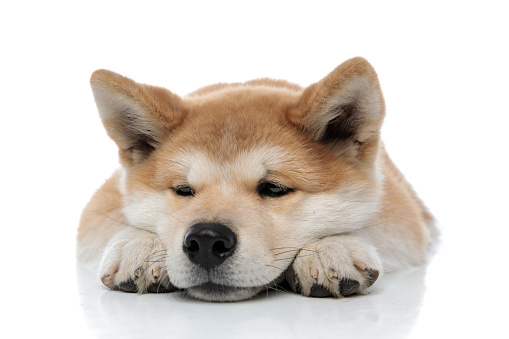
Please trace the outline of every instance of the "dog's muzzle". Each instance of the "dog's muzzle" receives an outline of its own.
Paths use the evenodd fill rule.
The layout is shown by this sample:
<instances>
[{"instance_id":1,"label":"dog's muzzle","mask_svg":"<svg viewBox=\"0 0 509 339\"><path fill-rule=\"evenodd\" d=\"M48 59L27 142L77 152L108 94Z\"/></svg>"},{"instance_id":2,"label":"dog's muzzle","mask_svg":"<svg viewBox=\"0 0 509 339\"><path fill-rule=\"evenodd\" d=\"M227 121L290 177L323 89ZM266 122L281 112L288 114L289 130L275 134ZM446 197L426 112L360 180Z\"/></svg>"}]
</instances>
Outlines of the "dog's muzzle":
<instances>
[{"instance_id":1,"label":"dog's muzzle","mask_svg":"<svg viewBox=\"0 0 509 339\"><path fill-rule=\"evenodd\" d=\"M219 223L197 223L188 230L184 237L183 250L192 262L207 270L209 270L223 263L235 250L237 243L237 239L236 235L230 228L223 224Z\"/></svg>"}]
</instances>

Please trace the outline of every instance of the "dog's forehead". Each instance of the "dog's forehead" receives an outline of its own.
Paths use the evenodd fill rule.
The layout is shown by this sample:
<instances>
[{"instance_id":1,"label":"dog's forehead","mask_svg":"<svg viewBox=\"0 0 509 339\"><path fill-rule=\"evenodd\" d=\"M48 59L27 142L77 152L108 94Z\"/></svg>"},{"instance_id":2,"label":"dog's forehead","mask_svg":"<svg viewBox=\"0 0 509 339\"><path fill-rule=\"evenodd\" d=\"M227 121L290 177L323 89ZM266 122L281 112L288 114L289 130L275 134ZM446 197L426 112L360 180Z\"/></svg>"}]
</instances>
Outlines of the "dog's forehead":
<instances>
[{"instance_id":1,"label":"dog's forehead","mask_svg":"<svg viewBox=\"0 0 509 339\"><path fill-rule=\"evenodd\" d=\"M187 170L187 176L190 181L225 179L258 180L266 175L268 171L277 170L292 148L302 144L304 140L297 129L289 125L285 120L285 112L296 102L294 92L271 88L233 88L210 94L196 100L190 105L185 122L176 132L169 145L173 150L178 149L174 154L172 160L181 163Z\"/></svg>"},{"instance_id":2,"label":"dog's forehead","mask_svg":"<svg viewBox=\"0 0 509 339\"><path fill-rule=\"evenodd\" d=\"M173 160L182 165L181 168L185 169L188 182L192 185L198 186L204 184L216 181L231 181L254 182L258 181L262 178L266 177L269 172L278 170L282 165L282 161L285 157L286 153L280 146L254 146L250 149L239 152L227 159L226 158L220 159L214 156L198 150L181 151L176 154Z\"/></svg>"},{"instance_id":3,"label":"dog's forehead","mask_svg":"<svg viewBox=\"0 0 509 339\"><path fill-rule=\"evenodd\" d=\"M289 123L286 118L287 112L298 103L297 96L293 93L274 88L256 88L244 89L234 88L207 95L189 102L188 109L183 129L188 132L186 136L187 141L192 140L197 143L210 144L224 148L240 146L243 150L242 143L252 144L269 141L274 138L278 139L278 131L289 128Z\"/></svg>"}]
</instances>

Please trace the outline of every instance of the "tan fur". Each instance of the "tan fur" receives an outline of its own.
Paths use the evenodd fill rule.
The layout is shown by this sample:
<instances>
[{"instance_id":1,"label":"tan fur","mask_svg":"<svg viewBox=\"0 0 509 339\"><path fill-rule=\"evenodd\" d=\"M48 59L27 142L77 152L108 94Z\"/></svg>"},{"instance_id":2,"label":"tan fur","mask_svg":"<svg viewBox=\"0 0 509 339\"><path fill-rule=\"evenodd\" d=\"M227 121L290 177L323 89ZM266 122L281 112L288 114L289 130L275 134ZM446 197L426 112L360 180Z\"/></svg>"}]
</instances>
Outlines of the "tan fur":
<instances>
[{"instance_id":1,"label":"tan fur","mask_svg":"<svg viewBox=\"0 0 509 339\"><path fill-rule=\"evenodd\" d=\"M97 251L101 251L112 236L117 232L123 228L125 221L121 211L122 198L118 190L118 186L119 170L111 178L106 181L94 195L82 214L80 224L77 240L79 245L78 249L80 258L85 261L91 260L98 254L90 251L84 253L80 252L87 247L97 247Z\"/></svg>"},{"instance_id":2,"label":"tan fur","mask_svg":"<svg viewBox=\"0 0 509 339\"><path fill-rule=\"evenodd\" d=\"M140 292L150 291L150 284L163 284L166 290L185 289L191 296L206 300L239 300L248 298L286 278L294 290L306 295L317 295L317 288L337 297L347 294L349 286L364 294L382 271L423 263L434 231L433 218L389 158L380 140L380 129L385 113L385 106L376 73L369 63L361 58L354 58L342 64L321 81L304 89L285 81L266 79L234 84L219 84L205 87L182 98L162 88L140 84L110 71L100 70L92 74L91 83L102 120L107 132L118 145L122 168L99 189L83 212L78 234L78 253L81 260L99 265L100 279L110 288L127 290L126 279ZM181 249L184 235L196 222L219 222L228 226L240 239L234 253L223 264L207 271L191 263ZM276 182L293 190L289 194L275 198L259 196L257 186L264 181ZM175 193L175 187L190 186L196 193L186 198ZM228 287L224 290L209 291L200 286L210 283ZM147 265L154 260L156 269Z\"/></svg>"}]
</instances>

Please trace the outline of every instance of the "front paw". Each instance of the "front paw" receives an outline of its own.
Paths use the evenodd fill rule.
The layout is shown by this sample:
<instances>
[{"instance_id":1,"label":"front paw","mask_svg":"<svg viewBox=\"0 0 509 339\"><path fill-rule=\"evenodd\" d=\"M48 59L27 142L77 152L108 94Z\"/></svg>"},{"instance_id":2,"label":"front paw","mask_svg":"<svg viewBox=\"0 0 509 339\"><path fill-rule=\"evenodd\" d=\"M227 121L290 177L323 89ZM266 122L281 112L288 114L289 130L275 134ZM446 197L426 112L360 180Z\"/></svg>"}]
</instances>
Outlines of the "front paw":
<instances>
[{"instance_id":1,"label":"front paw","mask_svg":"<svg viewBox=\"0 0 509 339\"><path fill-rule=\"evenodd\" d=\"M147 293L145 292L157 293L172 292L177 289L171 284L165 267L166 257L166 251L162 243L154 233L134 228L127 228L114 236L106 248L102 260L99 270L102 283L110 289L130 292Z\"/></svg>"},{"instance_id":2,"label":"front paw","mask_svg":"<svg viewBox=\"0 0 509 339\"><path fill-rule=\"evenodd\" d=\"M290 268L286 271L286 278L294 291L310 297L343 297L355 294L366 294L369 287L373 285L378 278L382 268L381 262L374 247L357 238L349 236L332 236L308 245L301 249Z\"/></svg>"}]
</instances>

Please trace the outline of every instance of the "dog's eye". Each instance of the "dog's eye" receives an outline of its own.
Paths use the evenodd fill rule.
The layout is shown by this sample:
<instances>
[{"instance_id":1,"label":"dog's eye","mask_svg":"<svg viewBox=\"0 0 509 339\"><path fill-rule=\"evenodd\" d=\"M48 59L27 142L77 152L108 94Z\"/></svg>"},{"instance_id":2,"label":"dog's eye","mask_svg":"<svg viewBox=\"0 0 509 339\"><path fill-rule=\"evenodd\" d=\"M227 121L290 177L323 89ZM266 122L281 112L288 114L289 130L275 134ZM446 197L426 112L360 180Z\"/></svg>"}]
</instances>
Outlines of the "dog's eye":
<instances>
[{"instance_id":1,"label":"dog's eye","mask_svg":"<svg viewBox=\"0 0 509 339\"><path fill-rule=\"evenodd\" d=\"M258 185L257 190L258 194L263 197L280 197L285 195L293 191L293 190L289 188L279 184L277 184L270 182L263 182Z\"/></svg>"},{"instance_id":2,"label":"dog's eye","mask_svg":"<svg viewBox=\"0 0 509 339\"><path fill-rule=\"evenodd\" d=\"M174 188L174 190L177 195L184 196L194 196L195 194L195 192L191 187L187 186L178 186Z\"/></svg>"}]
</instances>

